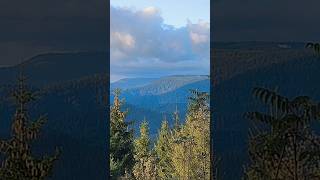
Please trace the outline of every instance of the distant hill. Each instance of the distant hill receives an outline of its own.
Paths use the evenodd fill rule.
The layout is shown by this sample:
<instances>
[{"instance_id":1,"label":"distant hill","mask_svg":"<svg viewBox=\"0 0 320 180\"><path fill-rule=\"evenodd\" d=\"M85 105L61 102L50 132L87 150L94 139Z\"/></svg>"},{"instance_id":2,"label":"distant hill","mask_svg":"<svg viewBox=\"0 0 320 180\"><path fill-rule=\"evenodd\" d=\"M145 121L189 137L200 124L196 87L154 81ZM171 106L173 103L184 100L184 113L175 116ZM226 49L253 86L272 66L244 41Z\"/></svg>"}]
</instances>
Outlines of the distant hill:
<instances>
[{"instance_id":1,"label":"distant hill","mask_svg":"<svg viewBox=\"0 0 320 180\"><path fill-rule=\"evenodd\" d=\"M189 90L194 89L201 91L209 92L210 85L210 81L208 76L204 75L178 75L174 76L168 76L150 80L151 79L147 79L148 83L143 79L144 86L142 86L140 80L136 81L136 79L125 79L126 82L130 82L130 88L123 90L120 96L125 99L125 104L129 111L129 115L128 119L133 119L136 121L135 128L136 130L145 117L149 122L151 134L157 133L162 121L165 117L172 125L172 114L177 108L180 113L181 119L184 119L186 112L187 108L188 98L190 94ZM123 79L118 82L113 83L110 85L115 88L120 84L119 82L123 82ZM113 94L110 94L110 98L111 104L113 99ZM141 87L134 87L137 86L134 82L135 82Z\"/></svg>"},{"instance_id":2,"label":"distant hill","mask_svg":"<svg viewBox=\"0 0 320 180\"><path fill-rule=\"evenodd\" d=\"M213 42L213 48L216 49L223 49L228 50L226 49L233 50L231 49L242 50L247 50L249 49L254 50L252 49L259 50L263 50L290 49L300 49L304 48L305 44L304 42L274 42L254 41L248 41L246 42Z\"/></svg>"},{"instance_id":3,"label":"distant hill","mask_svg":"<svg viewBox=\"0 0 320 180\"><path fill-rule=\"evenodd\" d=\"M0 84L6 84L9 82L15 82L22 68L24 74L29 78L32 85L37 86L47 85L51 83L59 83L64 81L73 80L87 76L90 76L94 74L99 74L103 73L107 74L108 70L108 54L105 52L80 52L78 53L50 53L38 55L15 66L9 67L0 68Z\"/></svg>"},{"instance_id":4,"label":"distant hill","mask_svg":"<svg viewBox=\"0 0 320 180\"><path fill-rule=\"evenodd\" d=\"M208 79L208 76L202 75L178 75L174 76L171 76L163 77L153 81L150 83L146 85L141 87L128 90L123 93L127 94L131 94L133 96L144 96L155 95L159 95L174 91L177 89L189 84L203 80Z\"/></svg>"},{"instance_id":5,"label":"distant hill","mask_svg":"<svg viewBox=\"0 0 320 180\"><path fill-rule=\"evenodd\" d=\"M143 86L135 88L131 88L123 90L121 94L125 99L128 104L130 104L148 108L155 107L151 104L157 105L155 106L158 107L163 104L176 103L186 103L190 88L191 89L196 89L204 91L209 92L209 85L210 87L209 77L204 75L180 75L178 76L168 76L152 80L147 83ZM122 88L117 86L120 83L116 82L111 84L112 87L117 88ZM133 82L130 86L136 86ZM113 97L113 94L110 94L112 101ZM119 81L122 82L122 80Z\"/></svg>"},{"instance_id":6,"label":"distant hill","mask_svg":"<svg viewBox=\"0 0 320 180\"><path fill-rule=\"evenodd\" d=\"M215 80L216 84L223 82L248 71L258 69L263 67L267 67L274 64L280 64L285 63L289 61L296 60L308 59L313 57L313 55L309 49L305 49L303 43L283 43L261 42L243 42L241 43L214 43L214 47L213 52L212 61L214 68L212 69L214 77L211 77Z\"/></svg>"},{"instance_id":7,"label":"distant hill","mask_svg":"<svg viewBox=\"0 0 320 180\"><path fill-rule=\"evenodd\" d=\"M111 91L117 88L124 90L135 88L141 87L146 85L150 83L155 80L157 80L157 78L125 78L110 84L110 87Z\"/></svg>"}]
</instances>

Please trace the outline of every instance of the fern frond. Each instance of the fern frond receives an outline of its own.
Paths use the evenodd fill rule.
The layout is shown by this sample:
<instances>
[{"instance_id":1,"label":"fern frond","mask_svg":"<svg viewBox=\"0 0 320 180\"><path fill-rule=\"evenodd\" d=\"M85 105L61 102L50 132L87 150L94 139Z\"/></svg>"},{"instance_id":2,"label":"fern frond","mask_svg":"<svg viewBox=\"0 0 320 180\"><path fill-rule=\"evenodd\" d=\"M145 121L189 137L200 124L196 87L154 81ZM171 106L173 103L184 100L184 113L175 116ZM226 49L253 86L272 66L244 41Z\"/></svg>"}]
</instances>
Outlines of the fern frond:
<instances>
[{"instance_id":1,"label":"fern frond","mask_svg":"<svg viewBox=\"0 0 320 180\"><path fill-rule=\"evenodd\" d=\"M269 125L274 123L275 120L276 122L276 118L273 117L269 115L263 113L257 112L247 112L246 114L245 112L245 117L251 120L252 120L264 123L269 124Z\"/></svg>"},{"instance_id":2,"label":"fern frond","mask_svg":"<svg viewBox=\"0 0 320 180\"><path fill-rule=\"evenodd\" d=\"M289 108L289 102L288 98L282 96L273 91L263 88L254 88L252 93L254 97L258 99L267 105L270 105L278 110L279 110L284 113L287 113Z\"/></svg>"}]
</instances>

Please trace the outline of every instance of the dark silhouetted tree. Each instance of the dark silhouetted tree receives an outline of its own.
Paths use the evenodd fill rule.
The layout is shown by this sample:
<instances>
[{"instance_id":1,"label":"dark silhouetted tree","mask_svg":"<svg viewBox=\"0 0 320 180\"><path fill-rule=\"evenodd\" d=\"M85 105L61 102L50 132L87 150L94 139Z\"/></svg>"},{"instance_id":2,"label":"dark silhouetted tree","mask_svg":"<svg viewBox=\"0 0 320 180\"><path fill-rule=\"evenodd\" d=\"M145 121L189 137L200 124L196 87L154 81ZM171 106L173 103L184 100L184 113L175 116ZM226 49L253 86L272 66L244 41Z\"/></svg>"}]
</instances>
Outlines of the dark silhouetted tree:
<instances>
[{"instance_id":1,"label":"dark silhouetted tree","mask_svg":"<svg viewBox=\"0 0 320 180\"><path fill-rule=\"evenodd\" d=\"M16 102L16 106L17 106L15 114L13 118L11 138L6 140L0 140L0 151L3 156L3 161L0 168L0 179L7 180L42 180L47 178L51 175L54 163L57 160L60 153L58 149L54 156L48 157L44 157L38 158L32 155L31 148L31 142L36 139L39 135L42 127L46 121L46 117L42 116L35 121L31 121L28 113L27 106L31 101L35 100L35 94L29 91L25 83L25 77L21 76L19 79L19 84L17 89L13 92L13 96Z\"/></svg>"},{"instance_id":2,"label":"dark silhouetted tree","mask_svg":"<svg viewBox=\"0 0 320 180\"><path fill-rule=\"evenodd\" d=\"M276 92L261 88L254 88L253 95L265 104L270 106L270 113L252 112L246 113L246 117L253 121L256 127L251 129L249 144L250 165L245 169L245 179L291 180L310 179L320 179L320 140L318 136L314 134L310 126L311 122L319 119L319 104L315 104L309 97L303 96L296 97L292 100L277 94Z\"/></svg>"}]
</instances>

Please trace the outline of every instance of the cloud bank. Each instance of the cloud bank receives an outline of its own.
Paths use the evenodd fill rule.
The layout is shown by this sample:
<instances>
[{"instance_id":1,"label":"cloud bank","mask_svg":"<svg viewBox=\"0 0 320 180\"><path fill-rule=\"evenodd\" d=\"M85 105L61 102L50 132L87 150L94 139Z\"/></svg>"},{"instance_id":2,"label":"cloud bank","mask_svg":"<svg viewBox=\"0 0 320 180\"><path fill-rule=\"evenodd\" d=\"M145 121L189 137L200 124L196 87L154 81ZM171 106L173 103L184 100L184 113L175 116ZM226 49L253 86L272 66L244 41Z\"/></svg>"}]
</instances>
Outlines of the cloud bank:
<instances>
[{"instance_id":1,"label":"cloud bank","mask_svg":"<svg viewBox=\"0 0 320 180\"><path fill-rule=\"evenodd\" d=\"M111 7L110 32L111 81L113 81L121 77L154 77L177 74L209 74L210 38L210 29L209 22L198 21L197 23L187 22L185 27L177 28L163 23L160 10L154 7L148 7L138 11L127 8Z\"/></svg>"}]
</instances>

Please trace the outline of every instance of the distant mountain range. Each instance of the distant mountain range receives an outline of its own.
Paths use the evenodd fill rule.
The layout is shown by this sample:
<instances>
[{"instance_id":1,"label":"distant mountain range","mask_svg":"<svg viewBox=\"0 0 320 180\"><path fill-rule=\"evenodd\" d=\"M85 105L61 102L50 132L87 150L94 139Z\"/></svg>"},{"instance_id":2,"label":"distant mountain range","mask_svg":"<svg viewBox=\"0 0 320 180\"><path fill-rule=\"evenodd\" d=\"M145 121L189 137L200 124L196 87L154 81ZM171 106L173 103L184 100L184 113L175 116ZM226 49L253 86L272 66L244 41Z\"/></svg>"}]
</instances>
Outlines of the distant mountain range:
<instances>
[{"instance_id":1,"label":"distant mountain range","mask_svg":"<svg viewBox=\"0 0 320 180\"><path fill-rule=\"evenodd\" d=\"M124 78L126 79L122 79L110 84L110 87L111 91L112 91L117 88L122 89L120 90L125 90L135 88L141 87L146 85L157 79L158 78Z\"/></svg>"},{"instance_id":2,"label":"distant mountain range","mask_svg":"<svg viewBox=\"0 0 320 180\"><path fill-rule=\"evenodd\" d=\"M118 88L122 90L121 98L124 98L126 103L126 107L129 111L129 118L136 121L135 128L136 130L143 119L148 119L150 126L150 132L155 134L159 128L162 120L166 117L167 120L172 123L172 114L177 108L180 114L182 120L186 114L188 99L190 95L190 90L196 90L209 92L210 84L209 76L205 75L176 75L174 76L166 76L166 77L147 79L149 78L136 78L120 80L111 84L112 89ZM110 97L111 104L113 99L113 95L111 92ZM125 87L121 84L124 82L128 83Z\"/></svg>"},{"instance_id":3,"label":"distant mountain range","mask_svg":"<svg viewBox=\"0 0 320 180\"><path fill-rule=\"evenodd\" d=\"M213 54L211 62L213 63L214 68L212 69L213 73L213 78L216 84L230 79L245 72L273 65L285 63L289 61L296 60L300 60L307 59L313 56L310 49L304 49L304 43L293 43L285 42L287 43L265 42L241 42L237 43L213 43Z\"/></svg>"},{"instance_id":4,"label":"distant mountain range","mask_svg":"<svg viewBox=\"0 0 320 180\"><path fill-rule=\"evenodd\" d=\"M9 67L0 68L0 84L7 84L15 81L21 71L22 73L28 77L30 83L34 86L41 86L50 84L55 83L59 83L72 80L76 80L83 77L90 76L97 74L107 74L109 68L107 59L109 55L105 52L81 52L77 53L49 53L38 55L15 66Z\"/></svg>"}]
</instances>

